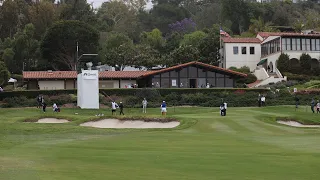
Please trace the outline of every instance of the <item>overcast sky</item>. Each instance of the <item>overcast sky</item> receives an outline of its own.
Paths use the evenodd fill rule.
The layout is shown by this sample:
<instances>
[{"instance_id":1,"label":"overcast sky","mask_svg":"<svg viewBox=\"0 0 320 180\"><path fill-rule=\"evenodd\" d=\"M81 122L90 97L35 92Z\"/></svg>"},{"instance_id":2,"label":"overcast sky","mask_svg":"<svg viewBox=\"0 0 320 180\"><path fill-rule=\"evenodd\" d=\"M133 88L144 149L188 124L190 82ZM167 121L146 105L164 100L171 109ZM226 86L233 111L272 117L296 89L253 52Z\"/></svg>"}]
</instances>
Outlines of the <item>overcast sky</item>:
<instances>
[{"instance_id":1,"label":"overcast sky","mask_svg":"<svg viewBox=\"0 0 320 180\"><path fill-rule=\"evenodd\" d=\"M92 3L93 1L93 5L95 9L96 8L100 7L102 3L107 1L109 0L87 0L88 3ZM152 6L151 0L147 5L147 9L150 9Z\"/></svg>"}]
</instances>

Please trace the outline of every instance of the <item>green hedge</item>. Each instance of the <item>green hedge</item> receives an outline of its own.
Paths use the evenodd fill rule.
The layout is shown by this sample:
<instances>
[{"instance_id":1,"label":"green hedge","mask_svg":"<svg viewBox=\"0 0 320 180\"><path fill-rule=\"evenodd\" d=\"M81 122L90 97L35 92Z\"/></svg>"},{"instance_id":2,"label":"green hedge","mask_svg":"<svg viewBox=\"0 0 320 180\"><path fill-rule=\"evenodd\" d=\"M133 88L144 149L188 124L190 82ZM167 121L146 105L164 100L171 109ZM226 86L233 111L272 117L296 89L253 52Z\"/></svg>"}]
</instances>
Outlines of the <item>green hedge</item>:
<instances>
[{"instance_id":1,"label":"green hedge","mask_svg":"<svg viewBox=\"0 0 320 180\"><path fill-rule=\"evenodd\" d=\"M254 92L261 93L269 91L266 89L261 89L231 88L225 88L227 89L221 88L222 89L214 88L215 89L207 88L200 89L194 88L176 88L164 89L158 88L160 89L152 88L143 89L139 88L136 89L132 88L122 89L118 89L112 88L114 89L100 89L100 93L104 92L105 93L110 96L110 95L125 96L136 96L137 94L142 96L145 94L150 94L154 95L155 93L164 96L170 94L170 93L187 94L201 93L208 94L212 92L217 92L215 93L224 92L235 92L239 91ZM77 94L77 89L72 89L74 90L39 90L17 91L12 91L4 92L0 93L0 100L1 102L4 98L13 97L24 96L28 98L36 98L39 94L44 95L51 96L55 96L65 94Z\"/></svg>"},{"instance_id":2,"label":"green hedge","mask_svg":"<svg viewBox=\"0 0 320 180\"><path fill-rule=\"evenodd\" d=\"M122 101L126 107L141 107L142 98L147 98L148 102L148 107L159 107L161 102L165 100L169 106L195 106L214 107L218 107L221 103L223 101L227 102L229 107L242 107L257 106L258 102L258 94L264 94L266 97L266 105L295 105L295 94L290 94L287 89L282 89L278 92L264 89L102 89L100 94L100 103L110 107L111 99L117 102ZM50 107L53 103L57 103L59 106L71 103L76 104L77 97L74 90L65 90L61 91L31 91L21 91L30 97L20 95L15 92L10 93L15 96L4 98L0 104L1 107L25 107L36 106L36 95L40 94L44 95L45 100ZM300 105L310 105L311 99L315 98L316 100L320 99L320 91L303 91L296 93L300 100ZM101 93L104 92L111 98L105 98Z\"/></svg>"}]
</instances>

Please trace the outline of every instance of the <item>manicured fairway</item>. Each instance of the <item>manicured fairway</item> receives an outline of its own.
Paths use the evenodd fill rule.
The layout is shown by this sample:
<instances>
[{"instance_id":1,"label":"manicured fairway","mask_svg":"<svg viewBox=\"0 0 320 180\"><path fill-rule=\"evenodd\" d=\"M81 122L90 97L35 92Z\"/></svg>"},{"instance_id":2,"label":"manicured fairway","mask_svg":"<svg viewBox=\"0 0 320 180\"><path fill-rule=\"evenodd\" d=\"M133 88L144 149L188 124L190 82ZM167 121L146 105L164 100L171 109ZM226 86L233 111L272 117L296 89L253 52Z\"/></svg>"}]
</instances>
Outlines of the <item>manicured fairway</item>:
<instances>
[{"instance_id":1,"label":"manicured fairway","mask_svg":"<svg viewBox=\"0 0 320 180\"><path fill-rule=\"evenodd\" d=\"M183 108L169 109L169 115L182 120L181 126L176 129L170 130L111 130L80 127L79 124L94 116L97 111L70 109L65 109L58 115L74 121L66 124L45 124L23 123L24 118L30 119L43 115L39 110L30 108L22 109L0 109L0 180L7 180L11 179L32 180L42 179L47 180L95 180L99 179L122 180L126 179L135 180L180 180L247 179L293 180L312 179L320 179L320 129L303 129L279 125L274 121L275 117L292 117L302 120L320 121L320 115L311 114L309 109L303 108L296 112L293 107L281 107L255 108L228 108L228 113L226 117L220 117L217 108ZM141 109L130 109L124 113L132 115L138 115ZM159 109L151 109L148 115L159 116ZM46 115L53 115L51 111ZM75 115L76 111L80 115Z\"/></svg>"}]
</instances>

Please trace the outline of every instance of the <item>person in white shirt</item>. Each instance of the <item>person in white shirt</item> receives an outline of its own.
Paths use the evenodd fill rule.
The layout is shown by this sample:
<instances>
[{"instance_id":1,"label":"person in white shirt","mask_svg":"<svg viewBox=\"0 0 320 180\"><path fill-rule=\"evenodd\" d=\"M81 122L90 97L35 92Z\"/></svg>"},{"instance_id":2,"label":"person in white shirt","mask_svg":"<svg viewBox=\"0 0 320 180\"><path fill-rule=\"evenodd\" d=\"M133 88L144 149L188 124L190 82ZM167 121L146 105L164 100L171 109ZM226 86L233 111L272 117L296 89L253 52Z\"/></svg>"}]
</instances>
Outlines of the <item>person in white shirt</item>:
<instances>
[{"instance_id":1,"label":"person in white shirt","mask_svg":"<svg viewBox=\"0 0 320 180\"><path fill-rule=\"evenodd\" d=\"M145 97L144 100L142 102L143 109L143 113L146 113L147 105L148 102L147 101Z\"/></svg>"},{"instance_id":2,"label":"person in white shirt","mask_svg":"<svg viewBox=\"0 0 320 180\"><path fill-rule=\"evenodd\" d=\"M225 105L223 102L220 106L220 114L221 116L225 116L226 114L226 110Z\"/></svg>"},{"instance_id":3,"label":"person in white shirt","mask_svg":"<svg viewBox=\"0 0 320 180\"><path fill-rule=\"evenodd\" d=\"M59 112L59 109L56 103L54 103L53 106L53 111L55 112Z\"/></svg>"},{"instance_id":4,"label":"person in white shirt","mask_svg":"<svg viewBox=\"0 0 320 180\"><path fill-rule=\"evenodd\" d=\"M208 83L207 82L206 88L210 88L210 84Z\"/></svg>"},{"instance_id":5,"label":"person in white shirt","mask_svg":"<svg viewBox=\"0 0 320 180\"><path fill-rule=\"evenodd\" d=\"M116 109L119 107L117 103L113 101L111 104L112 111L112 115L114 115L116 113Z\"/></svg>"},{"instance_id":6,"label":"person in white shirt","mask_svg":"<svg viewBox=\"0 0 320 180\"><path fill-rule=\"evenodd\" d=\"M264 94L261 98L262 107L263 106L265 106L265 98Z\"/></svg>"},{"instance_id":7,"label":"person in white shirt","mask_svg":"<svg viewBox=\"0 0 320 180\"><path fill-rule=\"evenodd\" d=\"M0 88L0 92L3 92L3 88L1 86Z\"/></svg>"},{"instance_id":8,"label":"person in white shirt","mask_svg":"<svg viewBox=\"0 0 320 180\"><path fill-rule=\"evenodd\" d=\"M225 111L224 112L225 117L226 115L227 107L227 103L226 102L222 103L224 104Z\"/></svg>"}]
</instances>

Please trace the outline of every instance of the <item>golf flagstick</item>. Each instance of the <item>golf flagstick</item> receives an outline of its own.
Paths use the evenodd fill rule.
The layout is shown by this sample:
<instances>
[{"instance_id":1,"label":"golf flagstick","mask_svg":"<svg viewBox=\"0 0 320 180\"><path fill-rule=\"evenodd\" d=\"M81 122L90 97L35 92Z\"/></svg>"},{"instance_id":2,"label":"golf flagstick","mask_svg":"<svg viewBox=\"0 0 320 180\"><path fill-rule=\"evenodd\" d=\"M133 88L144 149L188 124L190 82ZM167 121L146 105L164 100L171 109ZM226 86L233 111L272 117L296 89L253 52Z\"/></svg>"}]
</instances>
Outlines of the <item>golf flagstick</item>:
<instances>
[{"instance_id":1,"label":"golf flagstick","mask_svg":"<svg viewBox=\"0 0 320 180\"><path fill-rule=\"evenodd\" d=\"M113 103L114 100L104 92L102 90L102 94L106 97L108 97Z\"/></svg>"}]
</instances>

